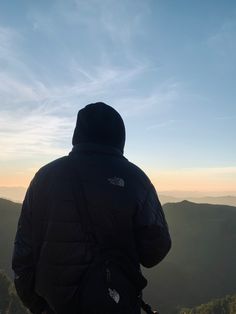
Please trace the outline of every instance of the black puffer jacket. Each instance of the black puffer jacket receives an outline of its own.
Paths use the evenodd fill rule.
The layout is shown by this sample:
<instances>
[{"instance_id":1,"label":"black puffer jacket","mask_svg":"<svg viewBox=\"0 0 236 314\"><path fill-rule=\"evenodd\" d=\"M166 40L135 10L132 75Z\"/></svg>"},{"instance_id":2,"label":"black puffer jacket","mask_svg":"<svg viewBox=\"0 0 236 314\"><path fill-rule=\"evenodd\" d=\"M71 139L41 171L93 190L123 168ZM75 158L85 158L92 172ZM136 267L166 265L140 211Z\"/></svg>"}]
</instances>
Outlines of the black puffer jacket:
<instances>
[{"instance_id":1,"label":"black puffer jacket","mask_svg":"<svg viewBox=\"0 0 236 314\"><path fill-rule=\"evenodd\" d=\"M125 158L120 150L112 146L92 143L80 143L75 145L71 153L41 168L32 181L24 200L16 236L13 260L13 269L16 275L15 282L17 291L23 302L34 313L39 313L49 306L56 313L77 313L71 301L77 292L81 277L84 272L93 259L96 252L97 245L93 235L93 227L89 237L85 225L76 193L76 187L79 181L83 186L83 192L88 206L92 215L92 219L99 231L101 241L107 249L116 250L129 257L137 268L141 264L146 267L152 267L161 261L169 251L171 242L166 221L155 190L149 179L140 169Z\"/></svg>"}]
</instances>

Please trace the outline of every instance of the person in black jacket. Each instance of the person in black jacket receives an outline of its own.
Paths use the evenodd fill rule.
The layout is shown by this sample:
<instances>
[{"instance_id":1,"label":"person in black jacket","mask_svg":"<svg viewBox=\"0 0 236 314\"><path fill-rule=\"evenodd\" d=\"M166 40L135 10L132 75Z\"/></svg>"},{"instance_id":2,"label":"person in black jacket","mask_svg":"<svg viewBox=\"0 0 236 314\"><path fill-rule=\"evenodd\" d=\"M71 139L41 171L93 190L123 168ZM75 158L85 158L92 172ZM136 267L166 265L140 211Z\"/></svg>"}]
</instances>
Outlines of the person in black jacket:
<instances>
[{"instance_id":1,"label":"person in black jacket","mask_svg":"<svg viewBox=\"0 0 236 314\"><path fill-rule=\"evenodd\" d=\"M58 159L41 168L36 174L27 191L23 204L15 240L12 265L15 275L15 286L18 294L25 306L33 313L46 313L67 314L78 313L72 301L77 292L81 278L97 253L93 230L89 234L85 228L84 216L78 210L82 204L78 203L75 196L75 184L83 182L83 192L92 214L92 220L98 231L100 240L105 243L107 248L118 251L129 258L136 267L152 267L160 262L166 256L171 246L171 241L166 220L156 192L154 187L143 171L126 159L123 155L125 140L125 127L122 119L118 112L111 107L101 102L88 105L79 111L72 141L73 148L69 155Z\"/></svg>"}]
</instances>

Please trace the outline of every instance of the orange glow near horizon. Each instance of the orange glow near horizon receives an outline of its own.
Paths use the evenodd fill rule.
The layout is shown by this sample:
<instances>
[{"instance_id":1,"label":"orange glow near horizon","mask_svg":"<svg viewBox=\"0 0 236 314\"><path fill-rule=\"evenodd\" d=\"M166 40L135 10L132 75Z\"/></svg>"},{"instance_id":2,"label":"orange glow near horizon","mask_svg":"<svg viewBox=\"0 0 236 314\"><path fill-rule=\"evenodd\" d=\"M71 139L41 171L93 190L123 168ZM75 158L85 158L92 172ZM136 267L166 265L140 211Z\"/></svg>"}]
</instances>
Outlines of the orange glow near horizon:
<instances>
[{"instance_id":1,"label":"orange glow near horizon","mask_svg":"<svg viewBox=\"0 0 236 314\"><path fill-rule=\"evenodd\" d=\"M34 175L33 173L32 176L30 174L26 176L25 174L19 175L21 174L16 174L14 175L5 175L0 177L0 186L9 187L18 187L16 186L23 187L28 187L28 186Z\"/></svg>"},{"instance_id":2,"label":"orange glow near horizon","mask_svg":"<svg viewBox=\"0 0 236 314\"><path fill-rule=\"evenodd\" d=\"M173 190L192 191L202 191L220 193L226 191L236 191L236 168L219 168L187 169L168 171L158 171L154 170L148 171L151 180L158 191L169 191Z\"/></svg>"},{"instance_id":3,"label":"orange glow near horizon","mask_svg":"<svg viewBox=\"0 0 236 314\"><path fill-rule=\"evenodd\" d=\"M214 168L210 169L206 168L207 169L193 169L171 170L162 170L158 171L155 169L147 169L146 172L149 177L158 191L169 191L173 190L192 191L210 191L215 192L232 191L236 191L236 168ZM0 186L9 187L14 187L18 186L27 187L34 176L35 172L35 169L33 169L23 172L23 171L12 173L7 174L6 171L0 178Z\"/></svg>"}]
</instances>

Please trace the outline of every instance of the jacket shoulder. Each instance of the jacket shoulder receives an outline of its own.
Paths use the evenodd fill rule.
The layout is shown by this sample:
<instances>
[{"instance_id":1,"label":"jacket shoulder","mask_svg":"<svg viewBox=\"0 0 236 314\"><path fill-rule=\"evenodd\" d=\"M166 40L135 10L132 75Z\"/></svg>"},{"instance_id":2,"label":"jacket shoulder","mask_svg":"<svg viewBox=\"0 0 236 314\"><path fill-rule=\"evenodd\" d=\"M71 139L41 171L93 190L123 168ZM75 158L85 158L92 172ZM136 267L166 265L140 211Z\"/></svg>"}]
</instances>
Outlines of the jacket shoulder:
<instances>
[{"instance_id":1,"label":"jacket shoulder","mask_svg":"<svg viewBox=\"0 0 236 314\"><path fill-rule=\"evenodd\" d=\"M129 161L128 162L128 168L130 173L134 179L135 180L139 183L146 187L147 188L149 188L151 184L151 182L149 178L143 170L139 167L133 163Z\"/></svg>"},{"instance_id":2,"label":"jacket shoulder","mask_svg":"<svg viewBox=\"0 0 236 314\"><path fill-rule=\"evenodd\" d=\"M54 176L58 174L63 172L66 167L68 160L68 156L64 156L62 157L57 159L45 165L39 169L35 175L35 179L39 180L42 178L47 177Z\"/></svg>"}]
</instances>

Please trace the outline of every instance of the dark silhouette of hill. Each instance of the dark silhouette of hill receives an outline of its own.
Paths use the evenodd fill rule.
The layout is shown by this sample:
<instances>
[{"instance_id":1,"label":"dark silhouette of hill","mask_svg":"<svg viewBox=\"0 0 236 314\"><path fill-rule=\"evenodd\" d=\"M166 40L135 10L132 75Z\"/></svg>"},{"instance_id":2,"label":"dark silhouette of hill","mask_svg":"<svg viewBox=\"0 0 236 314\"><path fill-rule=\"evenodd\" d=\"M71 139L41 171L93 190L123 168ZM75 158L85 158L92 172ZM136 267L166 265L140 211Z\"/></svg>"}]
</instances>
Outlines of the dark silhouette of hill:
<instances>
[{"instance_id":1,"label":"dark silhouette of hill","mask_svg":"<svg viewBox=\"0 0 236 314\"><path fill-rule=\"evenodd\" d=\"M201 304L201 305L191 309L186 308L181 310L179 314L235 314L236 312L236 294L234 295L227 295L226 297L218 299L215 299L205 304Z\"/></svg>"},{"instance_id":2,"label":"dark silhouette of hill","mask_svg":"<svg viewBox=\"0 0 236 314\"><path fill-rule=\"evenodd\" d=\"M0 313L3 314L25 314L29 313L22 304L17 296L14 288L11 281L3 271L0 271Z\"/></svg>"},{"instance_id":3,"label":"dark silhouette of hill","mask_svg":"<svg viewBox=\"0 0 236 314\"><path fill-rule=\"evenodd\" d=\"M212 299L216 298L220 298L228 294L234 294L236 291L236 249L236 207L220 205L198 204L185 201L177 203L168 203L163 206L168 221L173 243L172 250L164 261L159 265L151 269L145 269L144 272L149 280L149 284L144 293L146 300L155 306L159 308L162 314L166 314L179 313L180 309L186 307L191 308L207 302ZM13 244L17 223L21 208L21 204L15 203L0 198L0 250L1 254L0 263L0 268L5 269L7 273L11 276L11 259Z\"/></svg>"},{"instance_id":4,"label":"dark silhouette of hill","mask_svg":"<svg viewBox=\"0 0 236 314\"><path fill-rule=\"evenodd\" d=\"M236 206L236 196L227 195L223 196L213 196L195 197L191 196L185 197L177 197L160 194L159 197L162 204L171 203L176 203L180 202L184 200L188 200L188 201L196 203L200 203L205 204L205 203L210 204L223 205Z\"/></svg>"},{"instance_id":5,"label":"dark silhouette of hill","mask_svg":"<svg viewBox=\"0 0 236 314\"><path fill-rule=\"evenodd\" d=\"M146 290L145 294L153 304L159 305L161 312L166 314L175 313L176 306L183 307L192 307L204 303L213 298L221 297L227 294L232 294L236 292L236 249L236 207L220 205L197 204L186 201L178 203L170 203L164 205L164 209L172 236L173 244L171 252L161 265L151 270L145 270L146 275L151 280L149 286Z\"/></svg>"},{"instance_id":6,"label":"dark silhouette of hill","mask_svg":"<svg viewBox=\"0 0 236 314\"><path fill-rule=\"evenodd\" d=\"M199 203L220 204L225 205L236 206L236 197L235 192L229 192L224 195L220 196L201 196L201 193L197 193L191 192L190 195L188 191L179 192L171 191L160 192L159 197L162 204L171 202L175 202L174 203L183 201L185 199L192 202ZM8 187L0 186L0 198L7 199L16 202L22 202L26 192L26 187L19 186L17 187Z\"/></svg>"},{"instance_id":7,"label":"dark silhouette of hill","mask_svg":"<svg viewBox=\"0 0 236 314\"><path fill-rule=\"evenodd\" d=\"M0 186L0 198L8 199L17 202L21 202L23 199L25 195L26 191L26 187L19 186L13 187L8 187Z\"/></svg>"},{"instance_id":8,"label":"dark silhouette of hill","mask_svg":"<svg viewBox=\"0 0 236 314\"><path fill-rule=\"evenodd\" d=\"M8 275L12 276L11 267L11 259L12 253L15 234L21 208L21 204L0 198L0 258L0 269L5 269Z\"/></svg>"}]
</instances>

